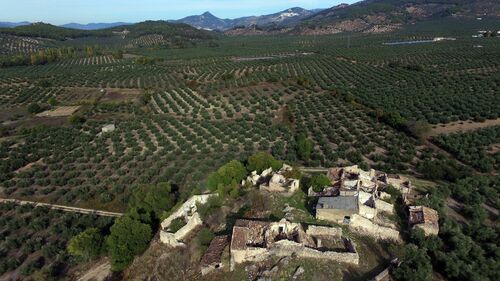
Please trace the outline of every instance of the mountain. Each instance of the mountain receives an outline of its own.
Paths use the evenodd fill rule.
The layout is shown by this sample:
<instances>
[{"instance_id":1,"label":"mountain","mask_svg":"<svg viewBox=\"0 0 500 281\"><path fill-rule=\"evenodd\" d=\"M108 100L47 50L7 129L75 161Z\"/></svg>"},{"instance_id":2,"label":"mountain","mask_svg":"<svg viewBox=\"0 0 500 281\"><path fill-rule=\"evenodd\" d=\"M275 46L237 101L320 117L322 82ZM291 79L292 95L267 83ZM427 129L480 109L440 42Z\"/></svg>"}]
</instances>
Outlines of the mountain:
<instances>
[{"instance_id":1,"label":"mountain","mask_svg":"<svg viewBox=\"0 0 500 281\"><path fill-rule=\"evenodd\" d=\"M195 15L186 17L179 20L172 21L170 22L183 23L188 24L192 26L200 29L215 30L225 30L231 28L231 21L233 20L227 19L221 19L215 16L209 12L206 12L200 15Z\"/></svg>"},{"instance_id":2,"label":"mountain","mask_svg":"<svg viewBox=\"0 0 500 281\"><path fill-rule=\"evenodd\" d=\"M75 29L84 30L97 30L115 27L117 26L121 26L130 25L134 23L119 22L115 22L113 23L90 23L86 24L72 23L65 24L59 26L62 27Z\"/></svg>"},{"instance_id":3,"label":"mountain","mask_svg":"<svg viewBox=\"0 0 500 281\"><path fill-rule=\"evenodd\" d=\"M301 34L332 34L342 32L353 32L376 33L387 32L399 29L408 24L413 24L419 22L447 18L465 18L472 19L478 17L500 17L500 3L496 0L364 0L351 5L343 4L319 12L302 20L302 23L296 27L292 33Z\"/></svg>"},{"instance_id":4,"label":"mountain","mask_svg":"<svg viewBox=\"0 0 500 281\"><path fill-rule=\"evenodd\" d=\"M307 10L299 7L295 7L277 13L259 16L250 16L231 19L222 19L215 16L209 12L206 12L201 15L190 16L179 20L171 21L172 22L185 23L200 29L215 30L219 30L223 31L238 27L260 26L274 24L272 25L289 26L298 23L300 20L312 15L316 12L320 11L319 9L315 10Z\"/></svg>"},{"instance_id":5,"label":"mountain","mask_svg":"<svg viewBox=\"0 0 500 281\"><path fill-rule=\"evenodd\" d=\"M32 24L29 22L23 21L25 22L0 22L0 28L8 28L20 26Z\"/></svg>"}]
</instances>

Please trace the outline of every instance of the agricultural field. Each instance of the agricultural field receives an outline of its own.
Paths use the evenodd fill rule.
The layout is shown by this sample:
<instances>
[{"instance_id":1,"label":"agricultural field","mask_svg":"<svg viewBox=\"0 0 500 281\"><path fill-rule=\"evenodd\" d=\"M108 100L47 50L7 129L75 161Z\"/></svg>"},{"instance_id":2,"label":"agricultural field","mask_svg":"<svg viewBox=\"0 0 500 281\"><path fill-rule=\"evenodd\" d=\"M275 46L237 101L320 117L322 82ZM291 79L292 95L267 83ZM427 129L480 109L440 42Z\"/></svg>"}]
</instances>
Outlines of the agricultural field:
<instances>
[{"instance_id":1,"label":"agricultural field","mask_svg":"<svg viewBox=\"0 0 500 281\"><path fill-rule=\"evenodd\" d=\"M37 39L29 37L15 36L1 34L0 37L0 56L7 55L29 54L49 47L52 45L50 41L41 39Z\"/></svg>"},{"instance_id":2,"label":"agricultural field","mask_svg":"<svg viewBox=\"0 0 500 281\"><path fill-rule=\"evenodd\" d=\"M416 168L423 159L435 158L415 139L381 122L377 114L398 113L404 121L418 120L430 123L446 123L457 120L494 119L498 117L499 87L496 38L485 39L480 50L471 47L471 39L406 46L386 46L387 37L353 35L347 48L344 36L302 37L286 37L276 41L269 38L227 38L219 40L215 46L200 46L184 49L150 49L146 46L130 50L137 55L131 58L117 58L107 55L67 59L45 65L5 68L0 76L1 108L26 108L35 102L48 110L55 110L59 106L80 107L76 114L87 120L83 125L44 129L36 128L22 131L19 137L2 143L4 193L10 196L37 198L53 202L86 205L90 201L114 209L121 209L134 185L150 182L170 181L189 191L191 185L201 184L213 168L232 158L243 159L257 150L267 150L282 159L304 165L323 167L354 164L396 172L417 173ZM304 134L315 144L309 159L301 159L296 153L297 136ZM99 136L100 127L111 122L118 128L115 132ZM21 132L22 122L20 126L10 126L11 133ZM73 136L68 140L61 140L56 135Z\"/></svg>"},{"instance_id":3,"label":"agricultural field","mask_svg":"<svg viewBox=\"0 0 500 281\"><path fill-rule=\"evenodd\" d=\"M448 135L440 135L433 138L433 141L451 153L460 160L476 168L482 172L487 172L498 171L500 168L500 126L492 126L494 127L485 128L463 133L456 133Z\"/></svg>"},{"instance_id":4,"label":"agricultural field","mask_svg":"<svg viewBox=\"0 0 500 281\"><path fill-rule=\"evenodd\" d=\"M11 203L0 203L1 236L0 275L3 280L52 280L57 277L70 276L72 269L83 261L72 258L66 249L66 245L69 239L75 235L90 227L94 227L106 233L114 219L71 213L66 213L41 207L34 207L30 205L18 205Z\"/></svg>"},{"instance_id":5,"label":"agricultural field","mask_svg":"<svg viewBox=\"0 0 500 281\"><path fill-rule=\"evenodd\" d=\"M500 116L500 38L471 38L471 30L443 29L440 34L417 28L386 34L362 34L317 36L279 35L243 37L220 37L185 26L159 31L152 21L125 30L121 28L92 32L44 33L45 39L24 38L25 32L0 35L0 56L9 58L22 57L25 61L3 65L0 73L0 197L126 213L126 219L146 224L153 231L157 230L159 221L175 204L194 194L211 191L207 179L215 170L234 159L245 163L250 156L262 150L293 166L323 170L335 166L357 165L366 170L372 168L392 174L402 174L421 179L453 182L451 196L462 204L474 200L460 185L480 186L473 180L476 170L486 177L499 171L499 126L487 126L466 132L425 135L459 123L494 123ZM23 206L4 205L0 206L2 225L0 229L0 280L28 280L51 271L70 273L79 262L68 257L66 245L71 237L90 227L96 227L103 233L108 232L111 220ZM389 254L385 250L382 259L370 249L382 252L381 244L359 238L361 250L369 255L361 271L332 267L329 271L350 280L363 280L387 263ZM147 188L168 194L165 205L151 218L149 209L135 209L140 193ZM484 203L495 212L498 202L484 198L488 192L496 192L498 179L488 180L476 205ZM444 35L458 37L454 40L407 45L387 45L383 43L410 40L427 40ZM481 222L495 223L495 214L486 217L467 208L468 217L481 216ZM247 199L246 194L226 192L236 206ZM489 236L479 243L492 255L494 246L485 245L495 240ZM306 277L314 276L313 270L307 268ZM443 252L454 250L435 245ZM303 197L301 209L308 211ZM441 263L450 262L440 255ZM47 58L45 52L58 55ZM426 191L434 197L433 188Z\"/></svg>"}]
</instances>

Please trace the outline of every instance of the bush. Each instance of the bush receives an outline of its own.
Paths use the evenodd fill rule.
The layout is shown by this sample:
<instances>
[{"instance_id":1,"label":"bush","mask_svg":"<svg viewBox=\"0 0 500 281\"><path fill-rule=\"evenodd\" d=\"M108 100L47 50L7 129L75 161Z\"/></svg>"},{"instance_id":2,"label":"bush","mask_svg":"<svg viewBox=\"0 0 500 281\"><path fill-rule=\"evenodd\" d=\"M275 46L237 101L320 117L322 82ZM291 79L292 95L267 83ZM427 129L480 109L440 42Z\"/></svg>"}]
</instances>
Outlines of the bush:
<instances>
[{"instance_id":1,"label":"bush","mask_svg":"<svg viewBox=\"0 0 500 281\"><path fill-rule=\"evenodd\" d=\"M32 114L36 114L42 112L43 110L41 106L40 105L36 103L33 103L28 106L27 111Z\"/></svg>"},{"instance_id":2,"label":"bush","mask_svg":"<svg viewBox=\"0 0 500 281\"><path fill-rule=\"evenodd\" d=\"M104 242L104 238L101 234L99 230L95 228L90 228L73 237L69 242L67 247L68 251L71 255L75 256L87 261L94 259L100 256L103 251Z\"/></svg>"},{"instance_id":3,"label":"bush","mask_svg":"<svg viewBox=\"0 0 500 281\"><path fill-rule=\"evenodd\" d=\"M199 246L209 246L211 241L212 241L215 236L209 229L205 228L204 228L200 230L197 236L196 240Z\"/></svg>"},{"instance_id":4,"label":"bush","mask_svg":"<svg viewBox=\"0 0 500 281\"><path fill-rule=\"evenodd\" d=\"M180 229L186 225L186 221L182 218L177 218L172 221L169 227L169 231L173 233L177 232Z\"/></svg>"},{"instance_id":5,"label":"bush","mask_svg":"<svg viewBox=\"0 0 500 281\"><path fill-rule=\"evenodd\" d=\"M315 192L319 192L323 191L324 187L331 185L331 181L330 180L326 175L322 174L318 175L313 176L310 183L313 188L313 189Z\"/></svg>"}]
</instances>

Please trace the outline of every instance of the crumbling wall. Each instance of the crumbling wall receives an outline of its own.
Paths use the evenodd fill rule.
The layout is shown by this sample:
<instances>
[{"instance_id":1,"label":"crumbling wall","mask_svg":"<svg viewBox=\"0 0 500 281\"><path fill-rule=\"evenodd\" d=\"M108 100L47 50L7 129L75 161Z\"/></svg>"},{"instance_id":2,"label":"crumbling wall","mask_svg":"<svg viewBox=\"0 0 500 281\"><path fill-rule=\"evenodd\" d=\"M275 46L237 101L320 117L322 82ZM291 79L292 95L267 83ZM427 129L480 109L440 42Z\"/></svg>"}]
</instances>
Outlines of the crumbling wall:
<instances>
[{"instance_id":1,"label":"crumbling wall","mask_svg":"<svg viewBox=\"0 0 500 281\"><path fill-rule=\"evenodd\" d=\"M185 217L190 216L192 212L196 211L196 204L205 204L208 200L209 198L213 196L217 196L217 194L206 194L204 195L195 195L193 196L184 203L177 210L161 223L161 228L163 229L168 228L172 221L176 219L181 217Z\"/></svg>"},{"instance_id":2,"label":"crumbling wall","mask_svg":"<svg viewBox=\"0 0 500 281\"><path fill-rule=\"evenodd\" d=\"M230 254L231 252L230 270L234 270L235 265L238 264L246 262L260 262L265 260L269 258L270 257L270 253L267 248L248 247L248 248L240 250L231 249Z\"/></svg>"},{"instance_id":3,"label":"crumbling wall","mask_svg":"<svg viewBox=\"0 0 500 281\"><path fill-rule=\"evenodd\" d=\"M394 212L394 205L391 204L379 199L376 199L376 208L377 210L391 214L395 213Z\"/></svg>"},{"instance_id":4,"label":"crumbling wall","mask_svg":"<svg viewBox=\"0 0 500 281\"><path fill-rule=\"evenodd\" d=\"M200 216L196 211L196 204L205 204L211 196L218 196L215 194L207 194L205 195L197 195L193 196L185 202L182 206L166 219L161 223L160 240L163 243L175 247L184 246L185 244L183 242L190 234L203 224ZM187 221L186 225L185 225L175 233L167 232L168 228L174 219L178 218L185 218Z\"/></svg>"},{"instance_id":5,"label":"crumbling wall","mask_svg":"<svg viewBox=\"0 0 500 281\"><path fill-rule=\"evenodd\" d=\"M372 207L361 204L359 206L359 215L360 215L368 219L374 219L377 213L377 209Z\"/></svg>"},{"instance_id":6,"label":"crumbling wall","mask_svg":"<svg viewBox=\"0 0 500 281\"><path fill-rule=\"evenodd\" d=\"M358 215L352 215L349 226L350 228L363 234L366 234L373 237L377 239L386 240L391 240L399 242L402 241L399 231L391 228L381 226L372 222L370 220Z\"/></svg>"},{"instance_id":7,"label":"crumbling wall","mask_svg":"<svg viewBox=\"0 0 500 281\"><path fill-rule=\"evenodd\" d=\"M282 240L273 244L271 248L269 248L269 252L273 255L280 257L285 257L295 255L302 258L310 258L317 259L328 260L345 263L355 264L355 265L359 264L359 253L342 252L326 251L321 251L314 249L306 247L298 243L292 241L286 240Z\"/></svg>"},{"instance_id":8,"label":"crumbling wall","mask_svg":"<svg viewBox=\"0 0 500 281\"><path fill-rule=\"evenodd\" d=\"M338 227L334 227L316 226L312 225L307 228L306 233L306 234L314 237L319 236L328 236L338 238L340 238L342 234L342 228Z\"/></svg>"},{"instance_id":9,"label":"crumbling wall","mask_svg":"<svg viewBox=\"0 0 500 281\"><path fill-rule=\"evenodd\" d=\"M418 224L413 226L413 229L418 228L422 229L424 232L425 236L434 235L438 235L439 231L439 227L431 226L433 225L423 224Z\"/></svg>"}]
</instances>

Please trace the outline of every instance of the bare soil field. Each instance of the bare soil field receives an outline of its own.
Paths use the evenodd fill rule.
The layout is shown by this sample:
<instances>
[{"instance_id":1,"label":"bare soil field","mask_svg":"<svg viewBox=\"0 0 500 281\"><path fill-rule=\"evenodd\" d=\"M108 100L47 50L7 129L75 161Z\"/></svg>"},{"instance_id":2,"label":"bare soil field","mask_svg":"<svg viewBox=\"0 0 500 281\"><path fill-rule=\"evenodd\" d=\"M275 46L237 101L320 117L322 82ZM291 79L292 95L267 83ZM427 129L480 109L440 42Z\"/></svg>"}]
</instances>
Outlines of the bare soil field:
<instances>
[{"instance_id":1,"label":"bare soil field","mask_svg":"<svg viewBox=\"0 0 500 281\"><path fill-rule=\"evenodd\" d=\"M42 112L36 115L36 116L41 117L60 117L69 116L76 112L80 107L81 106L61 106L54 109Z\"/></svg>"},{"instance_id":2,"label":"bare soil field","mask_svg":"<svg viewBox=\"0 0 500 281\"><path fill-rule=\"evenodd\" d=\"M100 101L103 102L112 102L131 101L137 99L142 93L143 95L143 91L139 89L124 89L106 88L105 90L106 92Z\"/></svg>"},{"instance_id":3,"label":"bare soil field","mask_svg":"<svg viewBox=\"0 0 500 281\"><path fill-rule=\"evenodd\" d=\"M470 120L468 121L461 121L453 122L445 124L439 124L434 126L429 134L429 138L430 137L442 134L450 134L458 132L464 132L487 127L493 126L500 125L500 118L497 119L489 120L482 122L475 122Z\"/></svg>"},{"instance_id":4,"label":"bare soil field","mask_svg":"<svg viewBox=\"0 0 500 281\"><path fill-rule=\"evenodd\" d=\"M57 96L57 100L64 104L71 105L86 102L98 100L103 94L98 88L80 87L65 87L63 92Z\"/></svg>"}]
</instances>

